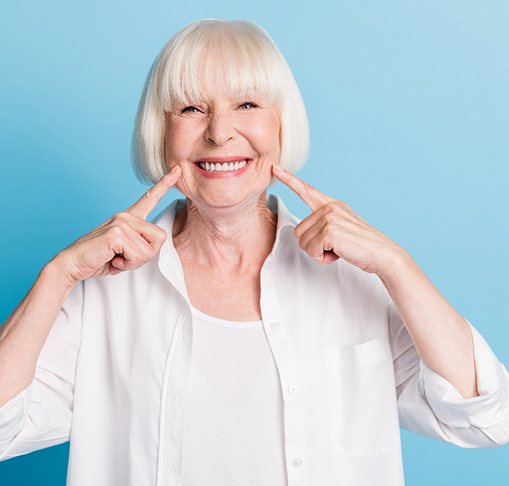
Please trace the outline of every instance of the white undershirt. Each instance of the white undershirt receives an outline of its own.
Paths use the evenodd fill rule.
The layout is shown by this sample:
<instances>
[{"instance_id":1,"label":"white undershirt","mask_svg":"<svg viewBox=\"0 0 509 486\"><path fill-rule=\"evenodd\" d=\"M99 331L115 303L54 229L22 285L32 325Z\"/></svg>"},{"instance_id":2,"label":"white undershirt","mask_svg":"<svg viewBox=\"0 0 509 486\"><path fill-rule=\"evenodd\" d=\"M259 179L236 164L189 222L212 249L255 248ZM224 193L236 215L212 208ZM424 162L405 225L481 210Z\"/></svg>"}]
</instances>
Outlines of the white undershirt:
<instances>
[{"instance_id":1,"label":"white undershirt","mask_svg":"<svg viewBox=\"0 0 509 486\"><path fill-rule=\"evenodd\" d=\"M284 460L284 453L282 400L277 369L264 332L262 321L239 322L220 319L206 314L192 306L193 318L193 342L189 384L187 391L184 430L184 453L183 462L185 486L286 486L286 472Z\"/></svg>"}]
</instances>

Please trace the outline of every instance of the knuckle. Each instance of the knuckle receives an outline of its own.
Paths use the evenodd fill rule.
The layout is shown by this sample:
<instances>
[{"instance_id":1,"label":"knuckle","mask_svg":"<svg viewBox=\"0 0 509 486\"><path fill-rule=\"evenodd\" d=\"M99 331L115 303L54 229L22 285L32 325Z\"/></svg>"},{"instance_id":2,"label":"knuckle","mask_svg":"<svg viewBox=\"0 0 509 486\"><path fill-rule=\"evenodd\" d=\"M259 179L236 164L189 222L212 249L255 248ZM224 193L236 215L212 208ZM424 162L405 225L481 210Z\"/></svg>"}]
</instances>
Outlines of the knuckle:
<instances>
[{"instance_id":1,"label":"knuckle","mask_svg":"<svg viewBox=\"0 0 509 486\"><path fill-rule=\"evenodd\" d=\"M137 265L142 261L142 257L141 252L140 253L137 249L133 249L131 253L129 253L128 260L128 264L133 267Z\"/></svg>"},{"instance_id":2,"label":"knuckle","mask_svg":"<svg viewBox=\"0 0 509 486\"><path fill-rule=\"evenodd\" d=\"M151 243L147 241L140 236L139 241L137 247L136 258L138 258L139 262L144 263L153 257L154 249Z\"/></svg>"},{"instance_id":3,"label":"knuckle","mask_svg":"<svg viewBox=\"0 0 509 486\"><path fill-rule=\"evenodd\" d=\"M166 231L158 227L158 236L162 243L163 242L167 239L167 235L168 236Z\"/></svg>"},{"instance_id":4,"label":"knuckle","mask_svg":"<svg viewBox=\"0 0 509 486\"><path fill-rule=\"evenodd\" d=\"M339 200L333 200L326 203L326 207L332 212L336 212L337 211L345 208L345 203Z\"/></svg>"},{"instance_id":5,"label":"knuckle","mask_svg":"<svg viewBox=\"0 0 509 486\"><path fill-rule=\"evenodd\" d=\"M115 224L117 225L114 225L109 228L107 233L112 237L117 238L121 237L123 235L123 231L119 224Z\"/></svg>"},{"instance_id":6,"label":"knuckle","mask_svg":"<svg viewBox=\"0 0 509 486\"><path fill-rule=\"evenodd\" d=\"M329 210L328 210L323 217L324 221L325 219L326 224L331 222L335 220L339 217L337 210L331 210L333 209Z\"/></svg>"},{"instance_id":7,"label":"knuckle","mask_svg":"<svg viewBox=\"0 0 509 486\"><path fill-rule=\"evenodd\" d=\"M132 227L131 229L130 225L125 222L121 221L120 221L116 223L115 227L116 227L120 230L121 234L125 234L130 231L131 231Z\"/></svg>"},{"instance_id":8,"label":"knuckle","mask_svg":"<svg viewBox=\"0 0 509 486\"><path fill-rule=\"evenodd\" d=\"M125 237L125 230L120 223L115 225L111 226L106 233L107 239L107 240L110 244L119 245L124 241Z\"/></svg>"},{"instance_id":9,"label":"knuckle","mask_svg":"<svg viewBox=\"0 0 509 486\"><path fill-rule=\"evenodd\" d=\"M342 210L336 203L330 202L328 203L327 203L324 209L324 215L323 217L326 222L331 222L335 221L340 217L341 217Z\"/></svg>"},{"instance_id":10,"label":"knuckle","mask_svg":"<svg viewBox=\"0 0 509 486\"><path fill-rule=\"evenodd\" d=\"M130 215L125 211L121 211L114 214L113 219L117 221L118 220L127 220Z\"/></svg>"},{"instance_id":11,"label":"knuckle","mask_svg":"<svg viewBox=\"0 0 509 486\"><path fill-rule=\"evenodd\" d=\"M148 223L150 224L150 229L152 230L153 236L156 241L156 242L161 244L165 241L167 237L167 233L165 230L158 226L152 223Z\"/></svg>"},{"instance_id":12,"label":"knuckle","mask_svg":"<svg viewBox=\"0 0 509 486\"><path fill-rule=\"evenodd\" d=\"M152 245L152 248L153 256L157 255L161 249L163 245L164 241L160 240L158 241L154 241Z\"/></svg>"},{"instance_id":13,"label":"knuckle","mask_svg":"<svg viewBox=\"0 0 509 486\"><path fill-rule=\"evenodd\" d=\"M143 262L146 262L150 260L155 256L155 252L153 247L148 244L147 245L143 247Z\"/></svg>"}]
</instances>

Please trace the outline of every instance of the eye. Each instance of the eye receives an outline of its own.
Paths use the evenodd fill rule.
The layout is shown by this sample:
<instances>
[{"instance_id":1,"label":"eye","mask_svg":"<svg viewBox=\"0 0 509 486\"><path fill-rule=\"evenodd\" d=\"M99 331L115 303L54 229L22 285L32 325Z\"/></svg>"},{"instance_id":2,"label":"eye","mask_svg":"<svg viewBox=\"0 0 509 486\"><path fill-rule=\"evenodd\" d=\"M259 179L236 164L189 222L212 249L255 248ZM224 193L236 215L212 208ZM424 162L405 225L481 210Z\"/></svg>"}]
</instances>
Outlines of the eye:
<instances>
[{"instance_id":1,"label":"eye","mask_svg":"<svg viewBox=\"0 0 509 486\"><path fill-rule=\"evenodd\" d=\"M197 110L198 113L199 112L201 111L197 108L193 106L189 106L184 108L180 111L183 113L188 111L189 110ZM196 112L197 111L190 111L192 112Z\"/></svg>"},{"instance_id":2,"label":"eye","mask_svg":"<svg viewBox=\"0 0 509 486\"><path fill-rule=\"evenodd\" d=\"M246 102L245 102L240 105L240 107L247 106L245 105L250 105L255 108L259 106L255 103L250 101Z\"/></svg>"}]
</instances>

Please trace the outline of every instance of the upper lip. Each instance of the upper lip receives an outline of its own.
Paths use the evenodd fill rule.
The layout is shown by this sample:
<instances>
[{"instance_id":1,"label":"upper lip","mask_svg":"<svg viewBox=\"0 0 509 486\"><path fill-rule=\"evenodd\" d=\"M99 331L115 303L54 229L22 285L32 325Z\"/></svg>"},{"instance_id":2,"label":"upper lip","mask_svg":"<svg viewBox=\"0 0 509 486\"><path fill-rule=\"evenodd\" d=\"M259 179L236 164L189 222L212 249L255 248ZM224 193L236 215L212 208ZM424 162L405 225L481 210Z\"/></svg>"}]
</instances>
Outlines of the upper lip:
<instances>
[{"instance_id":1,"label":"upper lip","mask_svg":"<svg viewBox=\"0 0 509 486\"><path fill-rule=\"evenodd\" d=\"M250 157L242 156L230 156L228 157L206 157L199 159L195 160L194 163L202 162L221 163L235 162L236 161L251 160L251 158Z\"/></svg>"}]
</instances>

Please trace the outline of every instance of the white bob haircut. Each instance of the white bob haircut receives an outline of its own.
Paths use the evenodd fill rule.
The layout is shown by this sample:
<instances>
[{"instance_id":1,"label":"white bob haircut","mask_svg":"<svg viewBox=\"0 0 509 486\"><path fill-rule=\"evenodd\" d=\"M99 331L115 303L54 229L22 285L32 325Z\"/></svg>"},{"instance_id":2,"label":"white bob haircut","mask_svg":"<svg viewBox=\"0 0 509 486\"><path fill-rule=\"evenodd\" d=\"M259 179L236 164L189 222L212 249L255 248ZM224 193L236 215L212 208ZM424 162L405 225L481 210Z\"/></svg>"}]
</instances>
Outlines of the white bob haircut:
<instances>
[{"instance_id":1,"label":"white bob haircut","mask_svg":"<svg viewBox=\"0 0 509 486\"><path fill-rule=\"evenodd\" d=\"M280 164L291 172L295 172L303 166L309 155L309 130L307 114L299 88L285 59L267 32L252 22L243 20L222 20L213 18L195 21L173 35L157 56L148 74L138 108L131 143L131 151L133 167L139 180L151 184L157 182L167 171L164 154L166 113L172 111L179 106L205 102L215 94L207 92L207 86L220 86L230 98L239 99L255 92L260 95L277 110L280 120Z\"/></svg>"}]
</instances>

